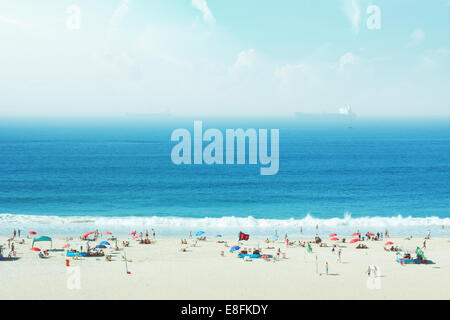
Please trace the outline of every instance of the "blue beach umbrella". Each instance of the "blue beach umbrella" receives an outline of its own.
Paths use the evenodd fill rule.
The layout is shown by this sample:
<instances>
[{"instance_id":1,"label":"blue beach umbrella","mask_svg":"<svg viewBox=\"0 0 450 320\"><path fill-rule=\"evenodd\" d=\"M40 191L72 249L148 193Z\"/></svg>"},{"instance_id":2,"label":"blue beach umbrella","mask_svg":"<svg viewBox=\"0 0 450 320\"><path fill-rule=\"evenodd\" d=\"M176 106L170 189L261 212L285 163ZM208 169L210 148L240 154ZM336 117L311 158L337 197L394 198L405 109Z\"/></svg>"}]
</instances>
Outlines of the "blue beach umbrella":
<instances>
[{"instance_id":1,"label":"blue beach umbrella","mask_svg":"<svg viewBox=\"0 0 450 320\"><path fill-rule=\"evenodd\" d=\"M278 239L278 235L272 235L272 238L277 239Z\"/></svg>"},{"instance_id":2,"label":"blue beach umbrella","mask_svg":"<svg viewBox=\"0 0 450 320\"><path fill-rule=\"evenodd\" d=\"M97 245L96 248L106 248L106 246L101 244L99 245Z\"/></svg>"},{"instance_id":3,"label":"blue beach umbrella","mask_svg":"<svg viewBox=\"0 0 450 320\"><path fill-rule=\"evenodd\" d=\"M198 231L196 234L196 236L200 236L204 234L206 232L202 231Z\"/></svg>"},{"instance_id":4,"label":"blue beach umbrella","mask_svg":"<svg viewBox=\"0 0 450 320\"><path fill-rule=\"evenodd\" d=\"M216 237L219 238L223 236L221 234L217 234Z\"/></svg>"},{"instance_id":5,"label":"blue beach umbrella","mask_svg":"<svg viewBox=\"0 0 450 320\"><path fill-rule=\"evenodd\" d=\"M99 244L102 245L108 246L111 244L107 241L103 241Z\"/></svg>"},{"instance_id":6,"label":"blue beach umbrella","mask_svg":"<svg viewBox=\"0 0 450 320\"><path fill-rule=\"evenodd\" d=\"M240 249L240 247L238 246L233 246L230 250L230 252L233 252Z\"/></svg>"}]
</instances>

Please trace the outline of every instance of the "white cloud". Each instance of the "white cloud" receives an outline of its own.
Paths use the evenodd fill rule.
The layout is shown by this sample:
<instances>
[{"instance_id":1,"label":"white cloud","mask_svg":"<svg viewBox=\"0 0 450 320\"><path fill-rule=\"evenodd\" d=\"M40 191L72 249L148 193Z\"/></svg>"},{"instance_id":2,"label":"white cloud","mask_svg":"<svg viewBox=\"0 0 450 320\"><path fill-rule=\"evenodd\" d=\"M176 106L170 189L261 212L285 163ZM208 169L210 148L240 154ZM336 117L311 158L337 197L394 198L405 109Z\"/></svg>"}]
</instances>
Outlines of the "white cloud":
<instances>
[{"instance_id":1,"label":"white cloud","mask_svg":"<svg viewBox=\"0 0 450 320\"><path fill-rule=\"evenodd\" d=\"M342 56L341 57L339 61L339 71L343 71L344 70L346 65L352 65L357 64L359 59L357 56L350 52L346 53Z\"/></svg>"},{"instance_id":2,"label":"white cloud","mask_svg":"<svg viewBox=\"0 0 450 320\"><path fill-rule=\"evenodd\" d=\"M26 30L32 29L35 27L34 25L21 21L17 19L1 15L0 16L0 22L15 26L21 29L28 29Z\"/></svg>"},{"instance_id":3,"label":"white cloud","mask_svg":"<svg viewBox=\"0 0 450 320\"><path fill-rule=\"evenodd\" d=\"M207 4L207 1L205 0L192 0L192 6L197 9L201 11L203 15L203 18L206 22L211 23L215 23L215 19L212 13Z\"/></svg>"},{"instance_id":4,"label":"white cloud","mask_svg":"<svg viewBox=\"0 0 450 320\"><path fill-rule=\"evenodd\" d=\"M420 45L425 39L425 33L424 31L420 29L417 29L413 31L410 36L410 41L407 45L407 47L414 47Z\"/></svg>"},{"instance_id":5,"label":"white cloud","mask_svg":"<svg viewBox=\"0 0 450 320\"><path fill-rule=\"evenodd\" d=\"M252 47L251 49L244 51L240 52L240 54L239 54L235 64L236 67L244 66L246 67L250 67L254 66L256 57L256 53L254 49Z\"/></svg>"},{"instance_id":6,"label":"white cloud","mask_svg":"<svg viewBox=\"0 0 450 320\"><path fill-rule=\"evenodd\" d=\"M359 32L359 28L361 16L361 11L358 4L356 0L343 0L343 3L341 8L346 15L349 20L351 24L351 26L354 32L358 33Z\"/></svg>"}]
</instances>

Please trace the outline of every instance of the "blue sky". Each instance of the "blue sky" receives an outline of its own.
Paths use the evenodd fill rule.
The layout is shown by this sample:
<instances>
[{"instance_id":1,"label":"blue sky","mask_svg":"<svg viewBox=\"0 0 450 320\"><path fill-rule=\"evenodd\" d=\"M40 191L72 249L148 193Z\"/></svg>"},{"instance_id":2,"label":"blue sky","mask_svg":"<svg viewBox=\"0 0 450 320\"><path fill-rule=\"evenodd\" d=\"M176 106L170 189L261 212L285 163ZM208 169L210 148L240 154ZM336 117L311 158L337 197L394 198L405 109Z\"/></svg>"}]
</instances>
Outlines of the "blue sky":
<instances>
[{"instance_id":1,"label":"blue sky","mask_svg":"<svg viewBox=\"0 0 450 320\"><path fill-rule=\"evenodd\" d=\"M118 115L130 112L165 112L183 115L289 115L296 111L313 112L334 112L348 104L359 115L450 115L450 0L411 1L399 0L279 0L150 0L67 0L19 1L0 0L0 114L31 115L61 114ZM367 14L367 8L374 5L379 8L380 29L368 29L367 22L374 12ZM69 28L66 24L74 18L73 5L79 12L79 28Z\"/></svg>"}]
</instances>

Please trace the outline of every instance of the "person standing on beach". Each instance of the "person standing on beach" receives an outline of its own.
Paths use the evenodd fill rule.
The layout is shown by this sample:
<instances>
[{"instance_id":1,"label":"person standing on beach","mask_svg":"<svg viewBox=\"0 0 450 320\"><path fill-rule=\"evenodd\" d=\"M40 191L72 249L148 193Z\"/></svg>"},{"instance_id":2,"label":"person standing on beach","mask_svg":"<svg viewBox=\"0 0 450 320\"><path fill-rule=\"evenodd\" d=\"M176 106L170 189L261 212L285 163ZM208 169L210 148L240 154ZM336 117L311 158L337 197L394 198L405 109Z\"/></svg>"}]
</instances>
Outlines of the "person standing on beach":
<instances>
[{"instance_id":1,"label":"person standing on beach","mask_svg":"<svg viewBox=\"0 0 450 320\"><path fill-rule=\"evenodd\" d=\"M192 231L189 231L189 238L192 238Z\"/></svg>"},{"instance_id":2,"label":"person standing on beach","mask_svg":"<svg viewBox=\"0 0 450 320\"><path fill-rule=\"evenodd\" d=\"M154 240L156 237L156 232L152 227L152 232Z\"/></svg>"},{"instance_id":3,"label":"person standing on beach","mask_svg":"<svg viewBox=\"0 0 450 320\"><path fill-rule=\"evenodd\" d=\"M422 249L426 249L426 240L424 240Z\"/></svg>"},{"instance_id":4,"label":"person standing on beach","mask_svg":"<svg viewBox=\"0 0 450 320\"><path fill-rule=\"evenodd\" d=\"M16 236L16 229L14 229L13 234L13 238L17 237Z\"/></svg>"},{"instance_id":5,"label":"person standing on beach","mask_svg":"<svg viewBox=\"0 0 450 320\"><path fill-rule=\"evenodd\" d=\"M302 227L300 227L300 234L302 234Z\"/></svg>"},{"instance_id":6,"label":"person standing on beach","mask_svg":"<svg viewBox=\"0 0 450 320\"><path fill-rule=\"evenodd\" d=\"M325 267L326 273L328 276L328 262L326 262Z\"/></svg>"},{"instance_id":7,"label":"person standing on beach","mask_svg":"<svg viewBox=\"0 0 450 320\"><path fill-rule=\"evenodd\" d=\"M22 230L18 229L18 237L20 238L21 231Z\"/></svg>"},{"instance_id":8,"label":"person standing on beach","mask_svg":"<svg viewBox=\"0 0 450 320\"><path fill-rule=\"evenodd\" d=\"M341 249L339 249L338 254L338 262L341 263L341 251L342 253Z\"/></svg>"}]
</instances>

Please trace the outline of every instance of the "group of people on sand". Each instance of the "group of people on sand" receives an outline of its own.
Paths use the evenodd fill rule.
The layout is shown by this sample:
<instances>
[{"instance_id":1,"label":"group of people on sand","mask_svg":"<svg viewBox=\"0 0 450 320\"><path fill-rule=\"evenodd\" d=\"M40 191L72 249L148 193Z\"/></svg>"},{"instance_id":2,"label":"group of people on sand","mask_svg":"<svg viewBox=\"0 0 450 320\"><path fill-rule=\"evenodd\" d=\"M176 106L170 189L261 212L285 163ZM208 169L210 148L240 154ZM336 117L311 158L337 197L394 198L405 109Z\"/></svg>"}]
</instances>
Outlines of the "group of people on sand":
<instances>
[{"instance_id":1,"label":"group of people on sand","mask_svg":"<svg viewBox=\"0 0 450 320\"><path fill-rule=\"evenodd\" d=\"M49 251L48 249L46 250L40 251L38 256L41 258L45 258L49 257Z\"/></svg>"}]
</instances>

